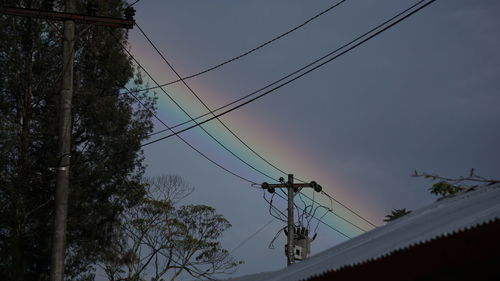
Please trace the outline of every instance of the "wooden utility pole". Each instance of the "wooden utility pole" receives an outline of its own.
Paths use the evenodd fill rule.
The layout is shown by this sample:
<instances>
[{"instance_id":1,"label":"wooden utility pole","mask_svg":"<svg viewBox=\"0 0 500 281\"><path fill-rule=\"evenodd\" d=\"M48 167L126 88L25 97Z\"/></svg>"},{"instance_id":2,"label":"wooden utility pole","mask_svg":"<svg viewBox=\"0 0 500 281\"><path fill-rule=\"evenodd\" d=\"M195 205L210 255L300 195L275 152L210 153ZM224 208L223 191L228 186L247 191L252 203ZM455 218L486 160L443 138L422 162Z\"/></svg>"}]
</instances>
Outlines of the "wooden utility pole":
<instances>
[{"instance_id":1,"label":"wooden utility pole","mask_svg":"<svg viewBox=\"0 0 500 281\"><path fill-rule=\"evenodd\" d=\"M293 174L288 174L288 182L286 183L287 187L288 197L288 217L287 222L288 220L287 227L288 231L287 242L288 247L287 250L287 266L293 264L294 260L294 235L295 231L294 222L294 201L293 203L294 197L294 192L293 185L294 179Z\"/></svg>"},{"instance_id":2,"label":"wooden utility pole","mask_svg":"<svg viewBox=\"0 0 500 281\"><path fill-rule=\"evenodd\" d=\"M64 266L68 200L71 148L71 124L72 122L71 113L73 90L73 70L75 38L75 22L79 23L105 26L121 28L132 28L135 23L133 19L135 11L130 7L125 10L126 19L115 18L76 14L76 5L75 0L65 0L65 12L48 11L15 7L0 7L0 12L7 15L39 18L50 20L64 21L63 44L63 65L62 86L60 99L59 118L58 147L58 152L59 164L57 170L55 197L55 208L54 229L52 243L51 272L50 281L64 281Z\"/></svg>"},{"instance_id":3,"label":"wooden utility pole","mask_svg":"<svg viewBox=\"0 0 500 281\"><path fill-rule=\"evenodd\" d=\"M313 181L309 183L303 183L295 184L293 174L288 174L288 180L285 184L284 179L280 178L280 184L269 184L265 182L261 184L262 189L267 189L269 193L274 193L276 188L286 188L288 193L287 199L288 203L287 222L287 247L286 245L287 267L294 263L295 259L294 248L295 231L294 220L294 197L296 192L301 188L309 187L314 189L317 192L321 192L322 187Z\"/></svg>"},{"instance_id":4,"label":"wooden utility pole","mask_svg":"<svg viewBox=\"0 0 500 281\"><path fill-rule=\"evenodd\" d=\"M55 210L54 229L52 243L51 276L51 281L62 281L64 277L64 264L68 200L71 142L71 110L73 91L73 72L75 29L75 24L73 20L68 19L64 21L63 46L63 67L62 86L60 99L58 145L58 156L60 160L59 166L57 170L57 174L55 196ZM70 13L75 13L75 0L66 0L65 12Z\"/></svg>"}]
</instances>

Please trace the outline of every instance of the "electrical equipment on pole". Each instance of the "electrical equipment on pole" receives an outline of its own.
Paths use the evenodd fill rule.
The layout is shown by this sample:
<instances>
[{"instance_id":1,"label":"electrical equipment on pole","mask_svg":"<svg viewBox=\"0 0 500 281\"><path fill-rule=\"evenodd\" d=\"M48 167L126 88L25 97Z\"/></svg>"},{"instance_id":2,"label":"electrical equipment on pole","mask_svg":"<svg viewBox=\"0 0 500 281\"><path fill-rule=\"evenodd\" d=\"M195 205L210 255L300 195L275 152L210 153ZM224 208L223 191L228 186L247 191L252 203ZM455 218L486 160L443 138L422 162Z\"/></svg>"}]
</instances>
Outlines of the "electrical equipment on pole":
<instances>
[{"instance_id":1,"label":"electrical equipment on pole","mask_svg":"<svg viewBox=\"0 0 500 281\"><path fill-rule=\"evenodd\" d=\"M287 264L288 266L292 264L297 260L298 261L306 259L310 253L310 244L313 239L308 237L309 231L303 226L296 227L294 224L294 195L302 188L312 188L317 192L321 192L322 187L314 181L307 183L294 183L294 178L293 174L289 174L287 183L283 178L279 178L280 184L270 184L266 182L262 183L261 187L270 193L274 193L277 188L286 188L288 192L288 201L287 226L285 229L285 233L287 237L287 243L285 246L285 253L287 257Z\"/></svg>"}]
</instances>

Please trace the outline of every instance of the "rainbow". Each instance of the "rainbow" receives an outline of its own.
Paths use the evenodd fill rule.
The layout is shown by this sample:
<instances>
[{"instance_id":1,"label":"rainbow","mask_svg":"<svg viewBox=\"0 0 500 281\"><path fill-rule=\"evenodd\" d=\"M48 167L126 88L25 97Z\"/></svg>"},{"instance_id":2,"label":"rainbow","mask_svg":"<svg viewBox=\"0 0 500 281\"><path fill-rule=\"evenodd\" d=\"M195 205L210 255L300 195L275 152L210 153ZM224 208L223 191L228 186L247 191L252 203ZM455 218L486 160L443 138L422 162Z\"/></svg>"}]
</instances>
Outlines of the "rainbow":
<instances>
[{"instance_id":1,"label":"rainbow","mask_svg":"<svg viewBox=\"0 0 500 281\"><path fill-rule=\"evenodd\" d=\"M356 194L349 193L350 188L338 175L313 161L307 161L311 154L298 139L283 141L283 137L276 133L275 126L268 120L261 120L258 115L251 115L246 111L237 111L222 117L223 121L255 150L269 161L285 171L293 171L296 177L305 180L314 179L323 186L324 191L336 197L340 202L344 202L343 198L355 198L357 204L364 207L360 209L354 208L362 214L368 214L371 206ZM192 144L224 166L231 167L233 171L259 183L271 180L235 159L198 127L183 134ZM360 234L365 230L369 230L373 227L355 215L336 202L332 202L329 198L323 195L315 195L316 202L332 209L338 216L328 214L324 216L323 221L339 229L343 234L338 233L337 238L342 241ZM205 129L237 155L249 163L255 168L276 179L284 175L256 156L225 129L219 122L214 120L203 125ZM166 92L193 117L198 116L207 112L203 106L180 82L164 88ZM151 74L160 73L168 73L163 77L154 77L160 83L169 82L175 78L162 61L158 61L155 55L145 50L140 46L132 50L136 57ZM158 97L158 108L157 115L170 126L183 122L189 119L161 90L156 90ZM212 109L231 101L218 91L212 91L211 86L206 84L201 85L198 81L190 84ZM152 86L157 86L144 75L145 82ZM351 221L356 227L346 222L342 218ZM312 198L312 192L306 193ZM162 125L157 130L165 129ZM160 142L152 145L162 145ZM320 216L323 212L317 211ZM260 132L255 134L247 132Z\"/></svg>"}]
</instances>

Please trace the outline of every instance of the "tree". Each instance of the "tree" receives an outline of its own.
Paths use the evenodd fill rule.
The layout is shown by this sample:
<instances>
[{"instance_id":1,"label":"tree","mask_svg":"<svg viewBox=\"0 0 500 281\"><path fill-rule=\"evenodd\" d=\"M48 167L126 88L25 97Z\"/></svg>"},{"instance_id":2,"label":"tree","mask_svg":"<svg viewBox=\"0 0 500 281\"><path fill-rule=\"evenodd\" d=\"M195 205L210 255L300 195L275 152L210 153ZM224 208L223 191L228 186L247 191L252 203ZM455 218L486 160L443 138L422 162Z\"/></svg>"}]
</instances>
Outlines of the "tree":
<instances>
[{"instance_id":1,"label":"tree","mask_svg":"<svg viewBox=\"0 0 500 281\"><path fill-rule=\"evenodd\" d=\"M391 210L391 213L385 216L384 222L389 222L397 219L410 213L411 213L411 210L407 210L404 208L402 209L395 209Z\"/></svg>"},{"instance_id":2,"label":"tree","mask_svg":"<svg viewBox=\"0 0 500 281\"><path fill-rule=\"evenodd\" d=\"M434 181L439 180L439 182L433 184L428 190L434 195L441 196L440 199L448 196L452 196L461 192L475 188L478 186L477 183L486 184L493 184L500 183L500 180L490 179L480 176L476 174L474 168L471 168L468 177L462 176L455 178L449 178L440 176L435 174L423 173L414 172L413 177L423 177Z\"/></svg>"},{"instance_id":3,"label":"tree","mask_svg":"<svg viewBox=\"0 0 500 281\"><path fill-rule=\"evenodd\" d=\"M177 207L177 202L193 191L179 176L163 176L148 182L153 183L148 190L147 195L141 203L128 211L122 218L122 229L120 234L124 243L118 245L115 249L115 259L109 261L102 266L107 275L109 280L147 280L163 280L168 277L173 280L183 273L195 278L212 279L215 274L232 273L239 263L223 248L218 240L224 231L232 225L211 207L203 205L186 205Z\"/></svg>"},{"instance_id":4,"label":"tree","mask_svg":"<svg viewBox=\"0 0 500 281\"><path fill-rule=\"evenodd\" d=\"M450 195L454 195L464 190L466 188L461 186L451 184L445 181L440 181L438 182L433 184L428 190L429 190L431 194L444 197Z\"/></svg>"},{"instance_id":5,"label":"tree","mask_svg":"<svg viewBox=\"0 0 500 281\"><path fill-rule=\"evenodd\" d=\"M49 274L51 238L53 221L54 168L58 164L57 145L58 104L61 80L61 44L59 36L60 23L34 19L1 15L0 20L0 122L0 274L4 280L46 280ZM118 43L126 44L127 36L126 31L92 27L86 31L87 26L78 25L75 58L75 78L72 114L72 143L66 262L67 279L92 278L92 264L109 256L110 246L117 236L113 235L123 212L140 201L145 192L142 176L144 172L143 157L140 144L152 130L151 112L141 107L136 99L126 94L120 93L120 89L134 77L133 65ZM99 13L104 16L121 17L125 2L118 0L101 1ZM4 5L43 9L42 3L47 1L2 1ZM147 107L154 107L155 98L148 98L145 93L136 96ZM85 1L78 1L78 11L85 13ZM142 84L140 76L135 76L135 85ZM60 1L56 1L55 9L60 9Z\"/></svg>"}]
</instances>

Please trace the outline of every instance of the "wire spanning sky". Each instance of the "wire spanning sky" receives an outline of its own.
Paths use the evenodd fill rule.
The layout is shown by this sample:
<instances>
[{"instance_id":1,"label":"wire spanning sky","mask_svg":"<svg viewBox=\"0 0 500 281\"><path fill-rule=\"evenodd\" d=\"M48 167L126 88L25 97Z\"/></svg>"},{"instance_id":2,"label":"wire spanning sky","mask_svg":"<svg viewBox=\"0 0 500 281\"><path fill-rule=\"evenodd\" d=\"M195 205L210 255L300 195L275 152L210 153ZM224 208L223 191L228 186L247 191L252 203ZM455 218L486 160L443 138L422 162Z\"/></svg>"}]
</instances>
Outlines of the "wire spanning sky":
<instances>
[{"instance_id":1,"label":"wire spanning sky","mask_svg":"<svg viewBox=\"0 0 500 281\"><path fill-rule=\"evenodd\" d=\"M255 150L282 169L293 173L301 179L318 181L327 192L371 221L381 225L384 216L393 208L416 209L435 200L427 191L430 182L408 176L415 170L450 176L466 175L472 166L482 176L499 178L500 140L500 23L500 3L494 0L474 1L440 0L388 31L319 70L282 88L275 93L220 118ZM243 1L212 0L208 1L153 1L143 0L134 5L137 11L136 20L179 73L184 76L206 69L245 52L296 26L335 3L331 1L265 0ZM416 2L396 0L373 1L349 0L289 35L232 63L189 80L189 84L210 108L217 108L271 82L340 46ZM224 245L229 249L239 246L233 254L246 262L237 275L279 269L285 265L283 236L275 242L276 250L267 249L268 244L283 224L278 221L271 223L240 247L240 243L270 221L268 208L259 190L212 165L174 137L145 147L149 175L177 173L196 187L195 193L185 202L211 205L228 218L234 227L224 236ZM225 166L257 182L269 181L234 158L197 128L182 135L196 147ZM130 31L130 51L160 83L176 80L176 76L154 51L136 28ZM233 151L258 168L277 177L282 175L253 154L214 121L204 127ZM194 117L207 111L180 82L164 88ZM171 126L188 119L159 91L158 115ZM344 241L345 237L322 225L312 247L313 254ZM326 215L324 220L352 236L361 232L334 216ZM335 203L333 209L362 227L371 227Z\"/></svg>"}]
</instances>

